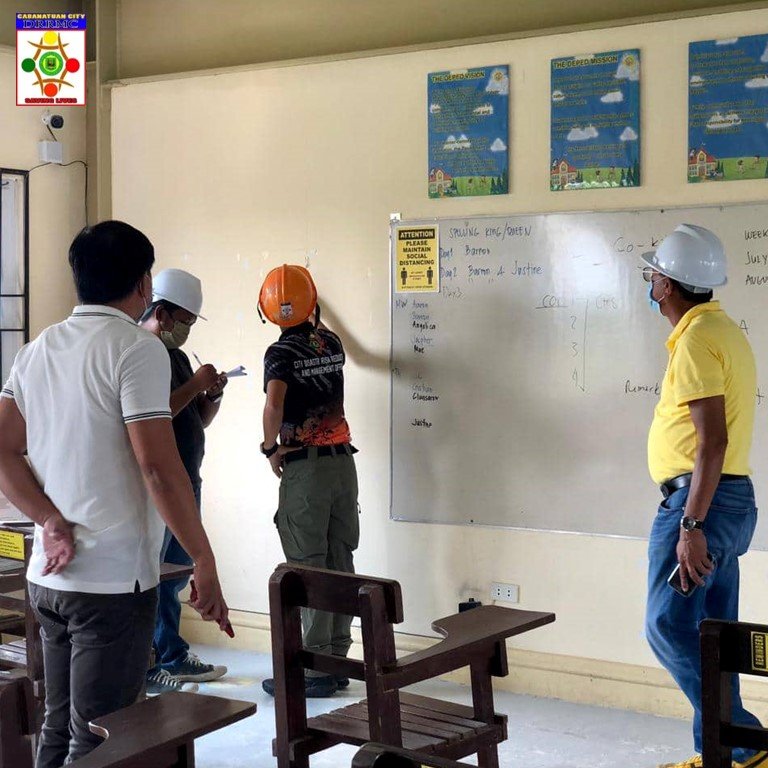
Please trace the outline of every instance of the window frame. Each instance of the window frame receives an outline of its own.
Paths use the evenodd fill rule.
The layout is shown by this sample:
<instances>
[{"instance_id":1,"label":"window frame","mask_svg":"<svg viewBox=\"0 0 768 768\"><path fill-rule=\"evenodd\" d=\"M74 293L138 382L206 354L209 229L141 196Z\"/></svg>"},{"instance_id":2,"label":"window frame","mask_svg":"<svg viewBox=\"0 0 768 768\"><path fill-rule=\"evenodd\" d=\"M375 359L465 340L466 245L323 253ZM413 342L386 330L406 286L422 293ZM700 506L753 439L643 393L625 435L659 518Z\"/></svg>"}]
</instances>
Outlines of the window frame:
<instances>
[{"instance_id":1,"label":"window frame","mask_svg":"<svg viewBox=\"0 0 768 768\"><path fill-rule=\"evenodd\" d=\"M30 313L30 281L29 268L30 264L29 243L29 180L30 172L26 170L0 167L0 183L5 176L16 176L23 179L24 186L23 203L24 207L23 216L24 231L23 236L23 282L22 293L16 293L12 294L0 293L0 300L7 298L14 298L23 300L23 322L21 328L0 328L0 369L2 369L3 336L8 333L23 333L23 343L29 343ZM2 195L0 195L0 235L2 228ZM0 264L4 255L0 251Z\"/></svg>"}]
</instances>

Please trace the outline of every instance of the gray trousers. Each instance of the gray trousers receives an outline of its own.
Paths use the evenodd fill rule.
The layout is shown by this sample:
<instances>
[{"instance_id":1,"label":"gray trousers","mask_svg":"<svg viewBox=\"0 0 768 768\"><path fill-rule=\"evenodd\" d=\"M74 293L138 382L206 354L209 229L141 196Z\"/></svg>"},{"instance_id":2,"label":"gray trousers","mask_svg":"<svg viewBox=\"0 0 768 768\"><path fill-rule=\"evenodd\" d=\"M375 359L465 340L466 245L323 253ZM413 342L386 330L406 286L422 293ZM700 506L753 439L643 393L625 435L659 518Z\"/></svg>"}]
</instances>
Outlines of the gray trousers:
<instances>
[{"instance_id":1,"label":"gray trousers","mask_svg":"<svg viewBox=\"0 0 768 768\"><path fill-rule=\"evenodd\" d=\"M281 479L278 511L275 519L285 556L289 562L350 573L354 573L353 554L359 543L358 484L354 458L350 455L342 454L337 456L314 457L287 463ZM314 651L346 656L352 641L350 631L352 616L302 608L302 618L305 647ZM311 677L321 673L308 672Z\"/></svg>"},{"instance_id":2,"label":"gray trousers","mask_svg":"<svg viewBox=\"0 0 768 768\"><path fill-rule=\"evenodd\" d=\"M91 594L53 590L29 583L30 601L41 626L46 691L45 716L35 768L58 768L87 754L104 741L89 731L89 721L127 707L136 701L142 690L148 666L156 613L157 589L123 594Z\"/></svg>"}]
</instances>

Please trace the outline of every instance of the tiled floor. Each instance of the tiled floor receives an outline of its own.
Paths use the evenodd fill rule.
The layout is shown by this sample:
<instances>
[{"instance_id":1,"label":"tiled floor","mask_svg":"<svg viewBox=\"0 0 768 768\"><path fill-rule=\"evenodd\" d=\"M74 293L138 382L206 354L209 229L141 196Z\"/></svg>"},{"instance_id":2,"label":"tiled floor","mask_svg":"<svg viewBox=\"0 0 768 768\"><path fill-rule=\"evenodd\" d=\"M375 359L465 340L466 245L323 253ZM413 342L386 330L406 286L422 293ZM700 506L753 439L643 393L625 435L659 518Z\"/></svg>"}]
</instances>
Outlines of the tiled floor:
<instances>
[{"instance_id":1,"label":"tiled floor","mask_svg":"<svg viewBox=\"0 0 768 768\"><path fill-rule=\"evenodd\" d=\"M496 696L497 710L508 714L510 739L500 746L501 768L651 768L659 763L687 757L691 754L690 725L682 721L498 692ZM196 647L195 651L206 661L229 666L229 674L219 682L201 685L201 692L258 702L259 710L255 716L197 741L197 768L264 768L276 765L271 753L271 743L274 733L274 701L261 690L261 680L272 675L269 656L217 648ZM313 715L358 700L364 696L362 684L353 680L348 690L329 699L309 701L309 714ZM314 756L311 768L348 768L355 748L340 746ZM463 702L468 702L468 689L456 684L437 681L414 687L417 692Z\"/></svg>"}]
</instances>

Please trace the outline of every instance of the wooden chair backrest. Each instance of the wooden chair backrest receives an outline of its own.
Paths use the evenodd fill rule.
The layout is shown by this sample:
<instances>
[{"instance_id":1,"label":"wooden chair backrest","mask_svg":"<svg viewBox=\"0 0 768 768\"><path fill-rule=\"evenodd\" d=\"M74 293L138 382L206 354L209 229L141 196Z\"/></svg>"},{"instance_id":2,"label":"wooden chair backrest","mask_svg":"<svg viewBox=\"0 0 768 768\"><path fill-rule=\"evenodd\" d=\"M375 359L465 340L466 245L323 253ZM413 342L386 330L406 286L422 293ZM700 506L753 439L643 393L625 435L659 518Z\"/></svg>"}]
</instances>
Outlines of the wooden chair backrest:
<instances>
[{"instance_id":1,"label":"wooden chair backrest","mask_svg":"<svg viewBox=\"0 0 768 768\"><path fill-rule=\"evenodd\" d=\"M34 700L31 683L28 678L18 671L0 673L0 768L33 768L33 751L32 740L35 730L35 721Z\"/></svg>"},{"instance_id":2,"label":"wooden chair backrest","mask_svg":"<svg viewBox=\"0 0 768 768\"><path fill-rule=\"evenodd\" d=\"M306 607L361 617L360 591L362 587L381 586L386 612L386 620L393 624L403 622L403 608L401 588L398 582L381 578L364 576L290 564L282 564L277 567L270 580L270 584L277 583L285 585L283 593L283 604L287 606Z\"/></svg>"},{"instance_id":3,"label":"wooden chair backrest","mask_svg":"<svg viewBox=\"0 0 768 768\"><path fill-rule=\"evenodd\" d=\"M700 626L702 682L702 704L703 756L704 768L731 768L731 748L739 747L761 750L768 750L768 729L755 727L739 726L731 724L731 697L733 674L744 674L768 677L768 625L706 620Z\"/></svg>"}]
</instances>

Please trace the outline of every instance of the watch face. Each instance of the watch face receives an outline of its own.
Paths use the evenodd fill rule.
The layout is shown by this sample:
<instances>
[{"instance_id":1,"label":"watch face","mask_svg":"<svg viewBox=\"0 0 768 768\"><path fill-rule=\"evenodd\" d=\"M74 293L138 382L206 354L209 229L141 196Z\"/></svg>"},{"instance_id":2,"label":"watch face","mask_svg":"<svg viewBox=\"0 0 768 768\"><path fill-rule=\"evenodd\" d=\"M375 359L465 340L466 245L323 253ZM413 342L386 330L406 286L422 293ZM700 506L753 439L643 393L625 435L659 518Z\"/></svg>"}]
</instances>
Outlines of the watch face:
<instances>
[{"instance_id":1,"label":"watch face","mask_svg":"<svg viewBox=\"0 0 768 768\"><path fill-rule=\"evenodd\" d=\"M699 521L698 521L693 518L687 517L683 517L681 522L684 529L688 530L692 530L696 529L700 527Z\"/></svg>"}]
</instances>

